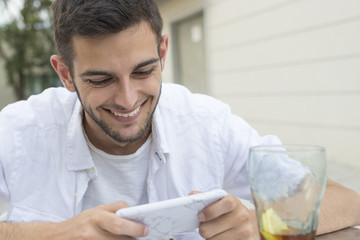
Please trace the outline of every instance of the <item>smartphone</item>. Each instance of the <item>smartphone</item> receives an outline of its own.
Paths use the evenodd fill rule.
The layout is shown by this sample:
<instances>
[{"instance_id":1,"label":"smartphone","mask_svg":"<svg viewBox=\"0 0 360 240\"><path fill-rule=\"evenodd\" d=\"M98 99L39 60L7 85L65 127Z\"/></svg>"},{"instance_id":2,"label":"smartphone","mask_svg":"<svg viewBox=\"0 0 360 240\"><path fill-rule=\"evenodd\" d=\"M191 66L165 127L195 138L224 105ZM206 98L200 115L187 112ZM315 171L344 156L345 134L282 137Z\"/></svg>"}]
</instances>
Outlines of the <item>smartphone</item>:
<instances>
[{"instance_id":1,"label":"smartphone","mask_svg":"<svg viewBox=\"0 0 360 240\"><path fill-rule=\"evenodd\" d=\"M171 237L197 231L200 223L198 220L197 215L202 209L226 196L228 194L223 190L219 189L183 197L166 200L142 205L119 209L116 213L117 216L145 224L150 228L149 236L138 239L167 239Z\"/></svg>"}]
</instances>

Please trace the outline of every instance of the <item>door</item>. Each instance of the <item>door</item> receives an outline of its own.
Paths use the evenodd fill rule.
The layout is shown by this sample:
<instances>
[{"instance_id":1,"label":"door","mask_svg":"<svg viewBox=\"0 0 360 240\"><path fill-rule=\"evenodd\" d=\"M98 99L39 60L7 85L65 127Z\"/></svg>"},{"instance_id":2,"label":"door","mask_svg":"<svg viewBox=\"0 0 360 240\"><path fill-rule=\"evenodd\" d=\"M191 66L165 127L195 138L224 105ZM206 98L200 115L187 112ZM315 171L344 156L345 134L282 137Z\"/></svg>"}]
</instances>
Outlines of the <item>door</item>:
<instances>
[{"instance_id":1,"label":"door","mask_svg":"<svg viewBox=\"0 0 360 240\"><path fill-rule=\"evenodd\" d=\"M174 47L175 78L176 82L185 86L193 92L200 93L207 93L206 71L205 52L204 25L202 12L177 22L173 24Z\"/></svg>"}]
</instances>

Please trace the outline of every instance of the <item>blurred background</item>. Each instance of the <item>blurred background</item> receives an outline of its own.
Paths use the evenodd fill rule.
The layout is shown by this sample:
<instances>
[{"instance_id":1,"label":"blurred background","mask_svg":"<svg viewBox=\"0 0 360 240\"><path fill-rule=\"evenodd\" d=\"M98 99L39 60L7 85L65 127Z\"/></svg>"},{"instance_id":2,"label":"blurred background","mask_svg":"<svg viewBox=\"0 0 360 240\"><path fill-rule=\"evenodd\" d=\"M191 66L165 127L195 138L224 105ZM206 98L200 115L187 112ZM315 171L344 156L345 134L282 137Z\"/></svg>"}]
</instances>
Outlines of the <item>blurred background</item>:
<instances>
[{"instance_id":1,"label":"blurred background","mask_svg":"<svg viewBox=\"0 0 360 240\"><path fill-rule=\"evenodd\" d=\"M164 0L157 0L164 20L164 33L170 34L169 53L163 75L164 82L175 82L185 85L194 92L211 95L229 104L235 114L240 115L262 135L271 134L277 135L285 144L311 144L324 146L327 151L330 177L360 192L360 8L360 0ZM55 52L51 37L50 14L47 8L52 1L38 0L0 0L0 109L10 103L40 92L47 86L59 86L60 82L51 68L48 57Z\"/></svg>"}]
</instances>

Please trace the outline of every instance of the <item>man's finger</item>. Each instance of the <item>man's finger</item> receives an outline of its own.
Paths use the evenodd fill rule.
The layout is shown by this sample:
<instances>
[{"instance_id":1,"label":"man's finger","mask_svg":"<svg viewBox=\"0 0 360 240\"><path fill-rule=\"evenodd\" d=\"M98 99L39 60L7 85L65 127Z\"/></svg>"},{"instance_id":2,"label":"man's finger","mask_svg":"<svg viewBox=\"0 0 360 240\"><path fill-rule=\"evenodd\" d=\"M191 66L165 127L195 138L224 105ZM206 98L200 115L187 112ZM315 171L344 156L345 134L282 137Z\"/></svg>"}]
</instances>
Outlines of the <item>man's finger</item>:
<instances>
[{"instance_id":1,"label":"man's finger","mask_svg":"<svg viewBox=\"0 0 360 240\"><path fill-rule=\"evenodd\" d=\"M232 195L231 196L230 194L225 197L214 203L208 206L199 212L198 217L201 222L209 221L214 219L220 216L230 212L236 209L239 203L240 204L238 199Z\"/></svg>"},{"instance_id":2,"label":"man's finger","mask_svg":"<svg viewBox=\"0 0 360 240\"><path fill-rule=\"evenodd\" d=\"M213 219L214 220L204 222L200 224L199 232L201 236L205 238L206 239L208 239L214 236L223 232L229 231L230 228L232 228L233 220L230 215L230 213L224 215L219 218Z\"/></svg>"},{"instance_id":3,"label":"man's finger","mask_svg":"<svg viewBox=\"0 0 360 240\"><path fill-rule=\"evenodd\" d=\"M117 217L115 214L109 212L103 217L102 221L99 221L98 226L102 229L114 235L125 235L135 237L141 237L146 236L149 232L149 228L143 224L128 220L124 218Z\"/></svg>"},{"instance_id":4,"label":"man's finger","mask_svg":"<svg viewBox=\"0 0 360 240\"><path fill-rule=\"evenodd\" d=\"M120 210L118 209L129 207L129 206L126 202L122 201L117 201L119 202L110 203L112 204L101 205L97 207L110 212L112 213L116 213L116 211Z\"/></svg>"}]
</instances>

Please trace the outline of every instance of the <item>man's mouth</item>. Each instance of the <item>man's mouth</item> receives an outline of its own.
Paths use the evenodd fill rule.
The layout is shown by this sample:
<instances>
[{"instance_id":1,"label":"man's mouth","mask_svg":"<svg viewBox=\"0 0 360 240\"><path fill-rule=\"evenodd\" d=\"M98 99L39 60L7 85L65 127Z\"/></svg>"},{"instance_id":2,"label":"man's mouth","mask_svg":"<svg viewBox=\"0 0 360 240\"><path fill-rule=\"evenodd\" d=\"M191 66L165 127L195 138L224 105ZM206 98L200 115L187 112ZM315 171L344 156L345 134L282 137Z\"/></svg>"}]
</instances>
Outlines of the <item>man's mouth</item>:
<instances>
[{"instance_id":1,"label":"man's mouth","mask_svg":"<svg viewBox=\"0 0 360 240\"><path fill-rule=\"evenodd\" d=\"M146 99L142 104L141 104L135 109L133 111L124 113L125 112L119 112L112 110L109 109L110 112L117 117L126 118L130 120L132 117L136 118L137 114L139 114L140 111L147 101Z\"/></svg>"},{"instance_id":2,"label":"man's mouth","mask_svg":"<svg viewBox=\"0 0 360 240\"><path fill-rule=\"evenodd\" d=\"M131 112L127 113L121 113L113 111L111 111L115 116L127 118L130 117L135 116L140 110L141 105L139 105L136 109Z\"/></svg>"}]
</instances>

